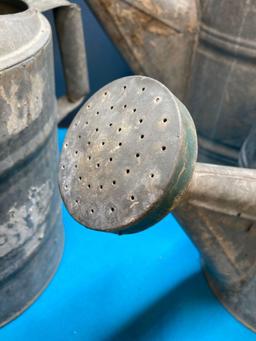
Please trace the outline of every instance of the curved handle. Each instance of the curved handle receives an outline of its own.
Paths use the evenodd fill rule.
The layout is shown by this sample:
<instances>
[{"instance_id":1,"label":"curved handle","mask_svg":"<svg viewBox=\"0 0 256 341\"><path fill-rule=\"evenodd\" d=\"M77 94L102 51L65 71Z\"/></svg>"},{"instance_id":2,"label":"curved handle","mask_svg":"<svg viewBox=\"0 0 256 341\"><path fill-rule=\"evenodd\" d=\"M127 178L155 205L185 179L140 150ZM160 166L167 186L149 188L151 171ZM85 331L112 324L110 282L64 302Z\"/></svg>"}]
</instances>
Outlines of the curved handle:
<instances>
[{"instance_id":1,"label":"curved handle","mask_svg":"<svg viewBox=\"0 0 256 341\"><path fill-rule=\"evenodd\" d=\"M78 5L70 3L68 6L62 6L54 9L54 15L55 21L63 64L64 73L67 89L67 94L58 100L58 120L60 121L69 113L82 103L84 96L89 92L89 85L84 36L81 11Z\"/></svg>"},{"instance_id":2,"label":"curved handle","mask_svg":"<svg viewBox=\"0 0 256 341\"><path fill-rule=\"evenodd\" d=\"M65 118L68 114L81 104L84 98L89 91L89 84L86 53L82 19L80 7L66 0L26 0L27 4L31 7L35 8L41 12L53 9L56 29L58 37L63 64L64 74L67 90L67 94L58 100L58 122Z\"/></svg>"}]
</instances>

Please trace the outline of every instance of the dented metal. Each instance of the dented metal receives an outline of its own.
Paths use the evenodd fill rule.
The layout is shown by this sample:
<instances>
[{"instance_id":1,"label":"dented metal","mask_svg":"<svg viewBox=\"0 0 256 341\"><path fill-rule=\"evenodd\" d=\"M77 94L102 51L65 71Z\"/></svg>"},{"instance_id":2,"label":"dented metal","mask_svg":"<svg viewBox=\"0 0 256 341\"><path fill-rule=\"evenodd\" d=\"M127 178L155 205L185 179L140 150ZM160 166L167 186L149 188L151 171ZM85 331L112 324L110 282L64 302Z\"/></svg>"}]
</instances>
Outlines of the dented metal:
<instances>
[{"instance_id":1,"label":"dented metal","mask_svg":"<svg viewBox=\"0 0 256 341\"><path fill-rule=\"evenodd\" d=\"M152 225L172 211L202 255L203 267L210 285L223 304L241 321L256 331L255 299L256 279L255 261L256 257L255 244L256 210L256 170L225 166L196 163L197 153L197 138L194 124L187 110L182 104L169 90L156 80L140 76L131 76L112 82L97 92L78 113L68 130L61 156L59 170L59 182L62 197L67 208L77 221L86 226L93 229L121 234L138 232Z\"/></svg>"}]
</instances>

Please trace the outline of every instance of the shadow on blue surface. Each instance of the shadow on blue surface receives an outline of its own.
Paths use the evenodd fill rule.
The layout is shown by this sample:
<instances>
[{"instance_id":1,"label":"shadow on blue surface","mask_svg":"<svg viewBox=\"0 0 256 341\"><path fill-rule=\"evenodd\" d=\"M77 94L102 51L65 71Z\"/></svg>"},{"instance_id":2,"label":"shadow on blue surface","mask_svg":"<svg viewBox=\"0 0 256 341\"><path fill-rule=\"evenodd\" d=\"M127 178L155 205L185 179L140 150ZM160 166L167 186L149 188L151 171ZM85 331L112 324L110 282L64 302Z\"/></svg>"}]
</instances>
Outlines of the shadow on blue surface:
<instances>
[{"instance_id":1,"label":"shadow on blue surface","mask_svg":"<svg viewBox=\"0 0 256 341\"><path fill-rule=\"evenodd\" d=\"M144 311L135 316L112 335L105 338L105 341L148 340L167 339L172 337L171 326L179 324L179 321L186 312L191 312L191 322L187 321L187 329L193 328L194 320L194 314L198 314L199 311L204 311L206 315L208 312L217 309L219 304L214 298L211 298L211 294L205 284L205 280L201 272L196 272L177 286L159 298ZM169 326L170 330L167 332Z\"/></svg>"}]
</instances>

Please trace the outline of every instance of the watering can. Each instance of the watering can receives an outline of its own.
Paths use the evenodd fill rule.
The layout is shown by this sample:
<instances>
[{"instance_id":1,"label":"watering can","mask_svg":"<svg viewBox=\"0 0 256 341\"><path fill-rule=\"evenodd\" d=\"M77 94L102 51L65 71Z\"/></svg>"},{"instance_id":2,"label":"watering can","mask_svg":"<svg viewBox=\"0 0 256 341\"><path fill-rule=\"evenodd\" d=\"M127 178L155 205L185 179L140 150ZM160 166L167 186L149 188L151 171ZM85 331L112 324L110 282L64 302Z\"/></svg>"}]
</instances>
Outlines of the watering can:
<instances>
[{"instance_id":1,"label":"watering can","mask_svg":"<svg viewBox=\"0 0 256 341\"><path fill-rule=\"evenodd\" d=\"M255 1L211 0L151 0L147 1L139 0L86 0L135 73L149 76L157 79L166 85L178 98L184 102L190 111L197 128L199 145L199 161L230 165L238 165L239 152L254 122L255 114L256 69L255 64L256 47L255 38Z\"/></svg>"},{"instance_id":2,"label":"watering can","mask_svg":"<svg viewBox=\"0 0 256 341\"><path fill-rule=\"evenodd\" d=\"M68 112L80 104L88 90L88 85L83 34L80 11L77 6L67 1L38 1L2 0L0 4L0 208L0 326L15 318L35 300L51 279L60 261L63 247L63 227L61 217L60 199L57 183L57 121L61 120ZM51 28L47 20L39 11L54 8L56 27L59 37L67 86L67 95L57 101L55 95L52 42Z\"/></svg>"},{"instance_id":3,"label":"watering can","mask_svg":"<svg viewBox=\"0 0 256 341\"><path fill-rule=\"evenodd\" d=\"M143 76L130 76L115 81L102 88L88 100L76 116L68 130L62 150L59 167L59 184L62 197L66 207L72 216L82 225L95 230L120 234L139 232L155 224L171 211L198 249L202 257L204 271L210 286L216 295L230 312L251 329L256 330L255 292L256 288L255 246L256 238L256 170L197 162L197 136L194 123L187 109L177 97L159 81Z\"/></svg>"}]
</instances>

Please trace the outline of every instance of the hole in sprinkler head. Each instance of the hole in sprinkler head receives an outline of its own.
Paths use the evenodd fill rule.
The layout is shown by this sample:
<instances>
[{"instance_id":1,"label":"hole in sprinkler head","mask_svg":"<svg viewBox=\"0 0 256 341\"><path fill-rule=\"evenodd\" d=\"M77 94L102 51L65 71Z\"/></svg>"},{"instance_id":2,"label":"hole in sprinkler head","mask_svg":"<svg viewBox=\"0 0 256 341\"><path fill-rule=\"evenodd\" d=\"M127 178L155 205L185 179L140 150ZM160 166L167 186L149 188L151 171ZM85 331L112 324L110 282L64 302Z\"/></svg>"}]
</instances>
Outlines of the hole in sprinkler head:
<instances>
[{"instance_id":1,"label":"hole in sprinkler head","mask_svg":"<svg viewBox=\"0 0 256 341\"><path fill-rule=\"evenodd\" d=\"M109 124L110 128L113 124L111 123Z\"/></svg>"},{"instance_id":2,"label":"hole in sprinkler head","mask_svg":"<svg viewBox=\"0 0 256 341\"><path fill-rule=\"evenodd\" d=\"M151 176L152 179L154 176L154 174L152 172L150 176Z\"/></svg>"},{"instance_id":3,"label":"hole in sprinkler head","mask_svg":"<svg viewBox=\"0 0 256 341\"><path fill-rule=\"evenodd\" d=\"M100 163L97 163L96 167L97 166L98 169L100 167Z\"/></svg>"},{"instance_id":4,"label":"hole in sprinkler head","mask_svg":"<svg viewBox=\"0 0 256 341\"><path fill-rule=\"evenodd\" d=\"M166 150L166 146L162 146L162 151L165 151Z\"/></svg>"},{"instance_id":5,"label":"hole in sprinkler head","mask_svg":"<svg viewBox=\"0 0 256 341\"><path fill-rule=\"evenodd\" d=\"M107 91L103 93L105 94L104 95L106 96L107 95Z\"/></svg>"},{"instance_id":6,"label":"hole in sprinkler head","mask_svg":"<svg viewBox=\"0 0 256 341\"><path fill-rule=\"evenodd\" d=\"M130 198L132 200L132 202L135 198L132 194Z\"/></svg>"},{"instance_id":7,"label":"hole in sprinkler head","mask_svg":"<svg viewBox=\"0 0 256 341\"><path fill-rule=\"evenodd\" d=\"M92 215L94 212L94 210L92 208L90 212L91 212Z\"/></svg>"},{"instance_id":8,"label":"hole in sprinkler head","mask_svg":"<svg viewBox=\"0 0 256 341\"><path fill-rule=\"evenodd\" d=\"M89 145L92 143L89 141L86 143Z\"/></svg>"},{"instance_id":9,"label":"hole in sprinkler head","mask_svg":"<svg viewBox=\"0 0 256 341\"><path fill-rule=\"evenodd\" d=\"M100 185L100 189L103 189L103 185Z\"/></svg>"},{"instance_id":10,"label":"hole in sprinkler head","mask_svg":"<svg viewBox=\"0 0 256 341\"><path fill-rule=\"evenodd\" d=\"M140 137L142 140L144 137L143 133Z\"/></svg>"},{"instance_id":11,"label":"hole in sprinkler head","mask_svg":"<svg viewBox=\"0 0 256 341\"><path fill-rule=\"evenodd\" d=\"M97 110L96 115L99 115L99 111L98 112Z\"/></svg>"},{"instance_id":12,"label":"hole in sprinkler head","mask_svg":"<svg viewBox=\"0 0 256 341\"><path fill-rule=\"evenodd\" d=\"M82 179L82 177L80 175L79 178L80 182Z\"/></svg>"},{"instance_id":13,"label":"hole in sprinkler head","mask_svg":"<svg viewBox=\"0 0 256 341\"><path fill-rule=\"evenodd\" d=\"M142 123L143 121L143 119L141 119L140 118L139 123Z\"/></svg>"},{"instance_id":14,"label":"hole in sprinkler head","mask_svg":"<svg viewBox=\"0 0 256 341\"><path fill-rule=\"evenodd\" d=\"M136 112L136 108L135 109L134 107L133 112Z\"/></svg>"},{"instance_id":15,"label":"hole in sprinkler head","mask_svg":"<svg viewBox=\"0 0 256 341\"><path fill-rule=\"evenodd\" d=\"M105 142L103 140L101 144L104 146L105 144Z\"/></svg>"},{"instance_id":16,"label":"hole in sprinkler head","mask_svg":"<svg viewBox=\"0 0 256 341\"><path fill-rule=\"evenodd\" d=\"M128 106L125 104L124 107L125 108Z\"/></svg>"},{"instance_id":17,"label":"hole in sprinkler head","mask_svg":"<svg viewBox=\"0 0 256 341\"><path fill-rule=\"evenodd\" d=\"M129 174L130 173L130 169L126 169L126 173Z\"/></svg>"},{"instance_id":18,"label":"hole in sprinkler head","mask_svg":"<svg viewBox=\"0 0 256 341\"><path fill-rule=\"evenodd\" d=\"M145 91L145 87L144 88L143 86L142 91Z\"/></svg>"},{"instance_id":19,"label":"hole in sprinkler head","mask_svg":"<svg viewBox=\"0 0 256 341\"><path fill-rule=\"evenodd\" d=\"M99 129L97 127L96 129L95 129L97 133Z\"/></svg>"},{"instance_id":20,"label":"hole in sprinkler head","mask_svg":"<svg viewBox=\"0 0 256 341\"><path fill-rule=\"evenodd\" d=\"M138 153L136 153L136 157L139 158L140 156L140 154Z\"/></svg>"},{"instance_id":21,"label":"hole in sprinkler head","mask_svg":"<svg viewBox=\"0 0 256 341\"><path fill-rule=\"evenodd\" d=\"M118 130L120 133L122 129L120 128Z\"/></svg>"},{"instance_id":22,"label":"hole in sprinkler head","mask_svg":"<svg viewBox=\"0 0 256 341\"><path fill-rule=\"evenodd\" d=\"M81 135L79 135L78 138L81 139Z\"/></svg>"},{"instance_id":23,"label":"hole in sprinkler head","mask_svg":"<svg viewBox=\"0 0 256 341\"><path fill-rule=\"evenodd\" d=\"M77 168L78 168L78 165L76 163L74 167Z\"/></svg>"},{"instance_id":24,"label":"hole in sprinkler head","mask_svg":"<svg viewBox=\"0 0 256 341\"><path fill-rule=\"evenodd\" d=\"M75 152L76 156L78 153L77 149Z\"/></svg>"},{"instance_id":25,"label":"hole in sprinkler head","mask_svg":"<svg viewBox=\"0 0 256 341\"><path fill-rule=\"evenodd\" d=\"M65 165L62 165L62 169L65 169Z\"/></svg>"},{"instance_id":26,"label":"hole in sprinkler head","mask_svg":"<svg viewBox=\"0 0 256 341\"><path fill-rule=\"evenodd\" d=\"M165 124L167 122L167 118L164 118L163 121Z\"/></svg>"},{"instance_id":27,"label":"hole in sprinkler head","mask_svg":"<svg viewBox=\"0 0 256 341\"><path fill-rule=\"evenodd\" d=\"M111 163L113 159L112 158L111 156L109 159L109 160Z\"/></svg>"},{"instance_id":28,"label":"hole in sprinkler head","mask_svg":"<svg viewBox=\"0 0 256 341\"><path fill-rule=\"evenodd\" d=\"M110 108L112 111L114 107L112 106Z\"/></svg>"},{"instance_id":29,"label":"hole in sprinkler head","mask_svg":"<svg viewBox=\"0 0 256 341\"><path fill-rule=\"evenodd\" d=\"M114 186L116 183L116 181L114 179L112 183Z\"/></svg>"},{"instance_id":30,"label":"hole in sprinkler head","mask_svg":"<svg viewBox=\"0 0 256 341\"><path fill-rule=\"evenodd\" d=\"M114 212L115 210L115 208L113 207L111 207L111 212Z\"/></svg>"},{"instance_id":31,"label":"hole in sprinkler head","mask_svg":"<svg viewBox=\"0 0 256 341\"><path fill-rule=\"evenodd\" d=\"M88 121L86 121L85 124L88 125Z\"/></svg>"},{"instance_id":32,"label":"hole in sprinkler head","mask_svg":"<svg viewBox=\"0 0 256 341\"><path fill-rule=\"evenodd\" d=\"M125 86L122 88L126 89L126 86Z\"/></svg>"},{"instance_id":33,"label":"hole in sprinkler head","mask_svg":"<svg viewBox=\"0 0 256 341\"><path fill-rule=\"evenodd\" d=\"M157 102L161 99L158 97L154 100Z\"/></svg>"},{"instance_id":34,"label":"hole in sprinkler head","mask_svg":"<svg viewBox=\"0 0 256 341\"><path fill-rule=\"evenodd\" d=\"M77 205L79 202L80 201L76 199L75 201Z\"/></svg>"},{"instance_id":35,"label":"hole in sprinkler head","mask_svg":"<svg viewBox=\"0 0 256 341\"><path fill-rule=\"evenodd\" d=\"M88 160L91 160L91 156L88 156Z\"/></svg>"},{"instance_id":36,"label":"hole in sprinkler head","mask_svg":"<svg viewBox=\"0 0 256 341\"><path fill-rule=\"evenodd\" d=\"M89 183L87 186L90 190L91 186Z\"/></svg>"}]
</instances>

